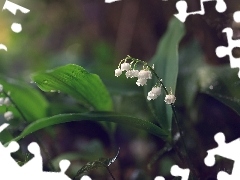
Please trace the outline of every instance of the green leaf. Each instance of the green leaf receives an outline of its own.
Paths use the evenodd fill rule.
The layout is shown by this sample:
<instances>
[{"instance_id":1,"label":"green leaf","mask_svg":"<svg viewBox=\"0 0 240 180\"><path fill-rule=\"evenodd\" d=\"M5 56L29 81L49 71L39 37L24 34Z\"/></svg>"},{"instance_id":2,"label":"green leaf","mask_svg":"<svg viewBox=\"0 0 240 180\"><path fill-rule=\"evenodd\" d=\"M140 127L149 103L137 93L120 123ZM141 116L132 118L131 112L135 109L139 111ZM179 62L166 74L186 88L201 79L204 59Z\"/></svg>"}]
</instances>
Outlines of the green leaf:
<instances>
[{"instance_id":1,"label":"green leaf","mask_svg":"<svg viewBox=\"0 0 240 180\"><path fill-rule=\"evenodd\" d=\"M13 140L17 141L32 133L44 128L47 127L58 124L65 123L73 121L80 121L85 120L98 121L102 121L118 123L122 125L126 125L140 129L162 138L164 140L168 141L168 133L163 130L159 127L152 123L148 121L129 116L121 115L110 112L89 112L87 113L66 114L62 114L46 118L40 119L32 123L23 130L21 134L17 137L13 139Z\"/></svg>"},{"instance_id":2,"label":"green leaf","mask_svg":"<svg viewBox=\"0 0 240 180\"><path fill-rule=\"evenodd\" d=\"M160 78L162 78L163 82L168 90L171 88L174 95L177 81L178 69L178 46L180 41L185 33L185 29L183 23L182 23L174 17L173 17L169 23L168 28L165 34L158 45L157 50L150 62L150 64L154 64L154 69ZM167 105L164 101L165 95L163 92L156 100L149 102L150 108L157 118L158 122L164 130L171 131L172 118L172 111L171 106ZM145 88L145 95L149 92L156 83L157 81L155 75L152 80L148 82L147 86Z\"/></svg>"},{"instance_id":3,"label":"green leaf","mask_svg":"<svg viewBox=\"0 0 240 180\"><path fill-rule=\"evenodd\" d=\"M237 75L238 71L238 69L231 69L229 65L221 65L223 66L212 67L208 67L202 70L202 74L203 74L199 80L200 80L201 90L201 92L206 94L216 99L227 106L233 110L239 115L240 115L240 108L239 110L240 104L240 100L239 83L239 79Z\"/></svg>"},{"instance_id":4,"label":"green leaf","mask_svg":"<svg viewBox=\"0 0 240 180\"><path fill-rule=\"evenodd\" d=\"M113 158L99 158L98 160L91 162L89 162L80 169L77 173L73 179L75 179L82 174L94 169L101 167L103 167L108 168L111 164L115 162L119 154L119 149L115 157Z\"/></svg>"},{"instance_id":5,"label":"green leaf","mask_svg":"<svg viewBox=\"0 0 240 180\"><path fill-rule=\"evenodd\" d=\"M77 65L71 64L64 66L48 71L37 73L33 75L33 79L37 84L41 90L48 92L56 91L60 91L72 96L85 105L89 107L93 107L96 110L107 111L112 110L112 101L110 96L106 88L101 80L98 75L89 73L83 68Z\"/></svg>"},{"instance_id":6,"label":"green leaf","mask_svg":"<svg viewBox=\"0 0 240 180\"><path fill-rule=\"evenodd\" d=\"M197 94L199 90L199 82L200 76L202 73L201 69L205 68L207 65L204 61L204 55L201 49L200 45L197 41L197 40L194 39L179 50L179 70L177 83L176 94L177 100L175 105L187 108L187 111L192 111L194 101Z\"/></svg>"},{"instance_id":7,"label":"green leaf","mask_svg":"<svg viewBox=\"0 0 240 180\"><path fill-rule=\"evenodd\" d=\"M6 129L7 130L5 130L1 132L0 133L0 141L2 144L6 144L5 143L10 141L14 138L10 132Z\"/></svg>"},{"instance_id":8,"label":"green leaf","mask_svg":"<svg viewBox=\"0 0 240 180\"><path fill-rule=\"evenodd\" d=\"M221 102L233 110L240 116L240 98L233 98L233 97L220 94L211 92L210 91L206 91L208 92L204 92L207 94Z\"/></svg>"},{"instance_id":9,"label":"green leaf","mask_svg":"<svg viewBox=\"0 0 240 180\"><path fill-rule=\"evenodd\" d=\"M48 108L48 104L49 105L47 101L38 91L27 84L24 83L13 79L7 78L0 76L0 84L2 84L6 93L10 91L10 96L16 105L22 112L26 118L29 122L35 121L37 119L41 118L46 117ZM1 106L3 107L0 107L1 111L5 111L5 107ZM12 109L17 113L16 108L13 107Z\"/></svg>"}]
</instances>

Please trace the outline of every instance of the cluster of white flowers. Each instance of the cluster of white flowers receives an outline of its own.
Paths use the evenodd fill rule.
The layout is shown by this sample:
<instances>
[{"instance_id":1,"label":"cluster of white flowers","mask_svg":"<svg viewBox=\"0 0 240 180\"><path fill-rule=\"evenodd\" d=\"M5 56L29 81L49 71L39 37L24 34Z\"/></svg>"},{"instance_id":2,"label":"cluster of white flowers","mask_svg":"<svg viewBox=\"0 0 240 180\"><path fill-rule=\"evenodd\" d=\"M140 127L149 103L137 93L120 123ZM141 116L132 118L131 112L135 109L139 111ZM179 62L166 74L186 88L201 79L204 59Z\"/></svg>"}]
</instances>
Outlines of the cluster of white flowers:
<instances>
[{"instance_id":1,"label":"cluster of white flowers","mask_svg":"<svg viewBox=\"0 0 240 180\"><path fill-rule=\"evenodd\" d=\"M125 74L127 78L132 78L136 77L138 78L136 82L137 85L139 86L143 86L147 84L147 80L150 79L152 79L152 73L150 69L153 69L154 69L154 65L150 68L149 67L145 65L143 69L139 71L134 68L131 67L132 63L127 63L126 60L122 63L119 63L122 65L119 65L118 69L115 70L115 76L118 77L122 74L123 71L127 71L126 72ZM161 93L161 87L158 83L158 85L155 85L149 93L148 91L148 95L147 98L150 102L150 100L155 100ZM176 98L172 93L168 95L166 95L165 100L166 104L172 104L175 102Z\"/></svg>"},{"instance_id":2,"label":"cluster of white flowers","mask_svg":"<svg viewBox=\"0 0 240 180\"><path fill-rule=\"evenodd\" d=\"M140 70L141 71L133 69L132 69L130 64L126 62L125 62L121 64L121 67L115 70L115 76L117 76L117 77L121 75L123 71L127 71L126 72L125 74L127 78L132 78L137 77L138 79L136 83L138 86L142 86L146 85L147 81L147 79L151 79L152 78L152 74L150 70L146 69Z\"/></svg>"},{"instance_id":3,"label":"cluster of white flowers","mask_svg":"<svg viewBox=\"0 0 240 180\"><path fill-rule=\"evenodd\" d=\"M7 97L0 97L0 106L4 105L9 106L11 103L10 99Z\"/></svg>"},{"instance_id":4,"label":"cluster of white flowers","mask_svg":"<svg viewBox=\"0 0 240 180\"><path fill-rule=\"evenodd\" d=\"M147 81L147 79L152 79L152 74L150 70L142 69L144 70L141 70L138 74L138 79L136 83L139 87L140 86L146 85Z\"/></svg>"},{"instance_id":5,"label":"cluster of white flowers","mask_svg":"<svg viewBox=\"0 0 240 180\"><path fill-rule=\"evenodd\" d=\"M11 105L11 102L9 97L0 97L0 106L4 106L3 105L7 106ZM14 118L13 112L11 111L6 111L4 114L4 118L9 121L10 120ZM0 94L4 93L3 92L3 85L0 84Z\"/></svg>"}]
</instances>

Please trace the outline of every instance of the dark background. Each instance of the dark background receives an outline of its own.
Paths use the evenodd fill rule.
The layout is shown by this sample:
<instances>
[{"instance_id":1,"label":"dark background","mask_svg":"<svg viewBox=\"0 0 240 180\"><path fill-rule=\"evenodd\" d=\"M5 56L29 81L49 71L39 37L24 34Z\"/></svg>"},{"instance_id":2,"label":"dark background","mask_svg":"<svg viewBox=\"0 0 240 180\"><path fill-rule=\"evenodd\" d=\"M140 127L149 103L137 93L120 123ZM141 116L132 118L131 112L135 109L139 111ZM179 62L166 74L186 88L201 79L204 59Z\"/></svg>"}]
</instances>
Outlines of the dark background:
<instances>
[{"instance_id":1,"label":"dark background","mask_svg":"<svg viewBox=\"0 0 240 180\"><path fill-rule=\"evenodd\" d=\"M109 78L104 72L106 66L113 74L120 60L128 55L144 60L149 61L156 51L156 46L166 30L170 18L177 12L174 4L178 1L146 0L124 0L109 4L99 0L47 0L37 1L24 0L20 1L11 1L31 10L27 15L18 12L16 16L7 11L2 11L0 18L0 42L8 46L8 52L0 51L0 72L6 76L30 82L30 77L33 72L49 69L70 63L81 65L93 73L98 73L103 79L112 94L116 111L138 116L150 116L141 89L136 90L136 94L132 93L131 86L120 95L111 90L111 82L113 78ZM119 160L110 168L117 179L146 179L161 175L172 178L169 174L169 169L173 163L178 164L182 167L186 167L185 163L180 161L175 152L171 151L155 162L151 170L147 169L147 165L155 154L163 148L164 144L160 139L127 127L118 127L115 133L113 143L109 136L101 126L95 123L82 122L84 123L71 123L56 127L57 139L49 140L48 145L53 158L65 152L75 151L80 153L85 149L98 157L97 151L102 148L106 156L114 155L120 146ZM206 167L203 162L207 150L217 146L213 138L216 133L220 131L225 133L228 142L239 137L240 118L233 110L212 97L197 90L193 103L188 108L181 103L177 104L177 111L185 130L185 135L190 157L200 179L215 179L217 171L224 170L230 172L232 167L232 162L222 158L213 168ZM214 8L216 1L206 2L205 7L206 12L204 16L197 15L188 17L185 23L186 27L186 34L180 45L180 49L195 39L197 41L202 54L201 62L218 67L224 65L230 66L228 57L218 58L215 53L215 49L220 45L227 46L227 38L221 31L226 27L232 27L234 31L234 39L239 37L239 24L234 22L232 16L234 12L240 9L240 3L236 0L227 0L227 12L220 14ZM109 174L103 170L97 170L89 173L93 179L106 179ZM239 81L235 73L226 86L230 88L235 88L237 98ZM188 12L199 10L200 2L196 0L188 0ZM18 34L13 33L10 28L13 22L22 23L23 31ZM178 80L178 96L186 88ZM47 95L50 100L63 97ZM240 51L236 48L233 53L237 58ZM220 94L226 95L224 91L220 88ZM190 66L184 67L192 71ZM54 149L51 145L55 142ZM190 51L186 53L195 54ZM79 163L77 167L83 165Z\"/></svg>"}]
</instances>

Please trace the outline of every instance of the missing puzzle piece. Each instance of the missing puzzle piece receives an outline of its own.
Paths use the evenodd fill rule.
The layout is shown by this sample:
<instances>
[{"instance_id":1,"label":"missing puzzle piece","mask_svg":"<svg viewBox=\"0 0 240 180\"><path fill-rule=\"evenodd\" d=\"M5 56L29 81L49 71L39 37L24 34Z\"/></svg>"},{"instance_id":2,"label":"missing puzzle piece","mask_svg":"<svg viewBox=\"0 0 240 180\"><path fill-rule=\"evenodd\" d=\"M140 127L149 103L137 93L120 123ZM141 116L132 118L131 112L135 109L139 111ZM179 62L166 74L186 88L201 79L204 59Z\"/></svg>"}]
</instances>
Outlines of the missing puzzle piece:
<instances>
[{"instance_id":1,"label":"missing puzzle piece","mask_svg":"<svg viewBox=\"0 0 240 180\"><path fill-rule=\"evenodd\" d=\"M188 13L187 10L188 7L186 2L185 0L181 0L176 3L176 8L178 12L178 14L175 14L175 18L176 16L181 22L185 22L186 18L190 15L198 14L202 15L205 14L205 11L203 3L209 1L216 1L216 4L215 9L220 13L224 12L227 8L226 3L225 4L224 0L201 0L200 4L201 6L201 7L200 11L197 11Z\"/></svg>"},{"instance_id":2,"label":"missing puzzle piece","mask_svg":"<svg viewBox=\"0 0 240 180\"><path fill-rule=\"evenodd\" d=\"M232 50L237 47L240 47L240 39L234 40L233 39L233 30L230 28L228 27L222 30L224 31L222 32L226 33L228 43L228 47L220 46L216 48L216 55L220 58L221 58L227 55L229 56L230 66L232 68L240 68L240 58L235 58L232 53ZM238 11L234 13L233 16L234 21L238 23L240 22L240 11ZM240 70L238 73L238 77L240 78Z\"/></svg>"},{"instance_id":3,"label":"missing puzzle piece","mask_svg":"<svg viewBox=\"0 0 240 180\"><path fill-rule=\"evenodd\" d=\"M59 164L60 170L60 172L44 172L43 169L43 162L39 145L35 142L30 143L28 146L28 151L34 155L34 157L23 165L24 166L21 166L12 158L11 153L17 152L19 149L19 144L15 141L13 141L9 143L7 147L5 147L0 141L0 169L2 170L0 174L0 179L4 179L13 180L17 179L32 180L32 179L37 180L51 179L66 180L71 180L65 173L68 168L70 165L70 161L66 160L61 160ZM0 126L0 133L10 125L6 123L5 123Z\"/></svg>"},{"instance_id":4,"label":"missing puzzle piece","mask_svg":"<svg viewBox=\"0 0 240 180\"><path fill-rule=\"evenodd\" d=\"M60 170L60 172L47 172L43 171L43 162L39 145L35 142L33 142L29 144L28 149L30 153L34 155L34 157L21 167L21 175L23 175L25 179L25 180L29 178L29 180L36 176L37 180L50 179L67 180L71 180L65 173L69 166L70 166L70 162L67 160L61 160L59 164Z\"/></svg>"},{"instance_id":5,"label":"missing puzzle piece","mask_svg":"<svg viewBox=\"0 0 240 180\"><path fill-rule=\"evenodd\" d=\"M170 171L173 176L178 177L180 176L181 177L183 178L180 180L188 180L189 174L190 174L190 170L188 169L183 169L178 166L178 165L174 165L172 166ZM154 180L165 180L165 178L161 176L157 176Z\"/></svg>"},{"instance_id":6,"label":"missing puzzle piece","mask_svg":"<svg viewBox=\"0 0 240 180\"><path fill-rule=\"evenodd\" d=\"M21 167L12 157L11 154L19 150L19 145L17 142L13 141L14 142L10 142L8 146L4 147L0 141L0 169L4 170L0 172L0 179L4 179L8 176L8 180L22 179L26 180L30 180L34 179L37 180L50 179L67 180L71 180L65 173L70 164L69 160L64 160L60 161L59 165L60 169L60 172L44 172L43 169L42 163L43 163L39 145L33 141L28 147L29 152L33 154L35 156L34 157Z\"/></svg>"},{"instance_id":7,"label":"missing puzzle piece","mask_svg":"<svg viewBox=\"0 0 240 180\"><path fill-rule=\"evenodd\" d=\"M171 167L171 174L176 177L179 176L183 177L182 178L182 180L188 180L189 174L190 174L190 170L188 169L183 169L176 165L175 165Z\"/></svg>"},{"instance_id":8,"label":"missing puzzle piece","mask_svg":"<svg viewBox=\"0 0 240 180\"><path fill-rule=\"evenodd\" d=\"M208 166L213 166L215 163L215 156L218 155L234 161L234 163L231 175L225 172L221 171L218 173L217 178L219 180L239 180L240 174L240 170L239 172L240 166L240 158L239 154L240 148L240 140L239 138L231 142L227 143L225 141L225 136L224 134L220 132L215 135L214 138L218 145L218 147L207 151L208 154L204 160L204 163Z\"/></svg>"}]
</instances>

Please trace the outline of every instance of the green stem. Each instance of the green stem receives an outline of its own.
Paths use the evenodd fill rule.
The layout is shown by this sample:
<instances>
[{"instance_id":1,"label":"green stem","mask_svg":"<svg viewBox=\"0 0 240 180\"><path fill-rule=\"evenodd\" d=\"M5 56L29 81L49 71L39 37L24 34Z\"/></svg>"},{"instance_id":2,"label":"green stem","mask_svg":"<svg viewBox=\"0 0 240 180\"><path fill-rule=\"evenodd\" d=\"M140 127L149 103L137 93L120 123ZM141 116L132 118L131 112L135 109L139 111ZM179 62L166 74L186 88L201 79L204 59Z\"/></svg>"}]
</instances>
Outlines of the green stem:
<instances>
[{"instance_id":1,"label":"green stem","mask_svg":"<svg viewBox=\"0 0 240 180\"><path fill-rule=\"evenodd\" d=\"M172 109L174 116L175 122L177 126L178 130L180 134L180 136L181 142L184 148L185 152L186 161L189 168L196 178L196 174L190 159L187 149L186 144L185 142L183 133L181 125L177 117L175 105L173 104L171 104Z\"/></svg>"},{"instance_id":2,"label":"green stem","mask_svg":"<svg viewBox=\"0 0 240 180\"><path fill-rule=\"evenodd\" d=\"M114 180L115 180L114 176L113 175L108 167L106 167L106 168L108 172L112 178Z\"/></svg>"},{"instance_id":3,"label":"green stem","mask_svg":"<svg viewBox=\"0 0 240 180\"><path fill-rule=\"evenodd\" d=\"M190 160L190 158L188 154L186 145L183 134L183 131L179 121L177 117L176 110L176 109L173 103L172 102L171 106L173 113L173 114L175 121L176 124L179 132L180 134L180 138L183 145L184 150L185 152L185 156L186 162L188 166L191 171L191 172L195 174L195 171ZM126 59L127 60L131 60L137 62L143 63L145 67L146 65L147 67L154 75L158 80L158 81L163 88L166 94L168 95L169 93L162 80L157 74L151 66L150 66L145 62L141 60L134 58L133 58L128 55Z\"/></svg>"},{"instance_id":4,"label":"green stem","mask_svg":"<svg viewBox=\"0 0 240 180\"><path fill-rule=\"evenodd\" d=\"M149 170L150 168L151 170L151 168L156 161L160 158L166 153L170 151L172 148L170 144L168 143L167 142L166 146L154 155L152 159L151 157L151 159L147 166Z\"/></svg>"}]
</instances>

